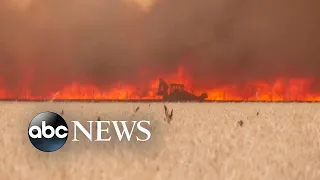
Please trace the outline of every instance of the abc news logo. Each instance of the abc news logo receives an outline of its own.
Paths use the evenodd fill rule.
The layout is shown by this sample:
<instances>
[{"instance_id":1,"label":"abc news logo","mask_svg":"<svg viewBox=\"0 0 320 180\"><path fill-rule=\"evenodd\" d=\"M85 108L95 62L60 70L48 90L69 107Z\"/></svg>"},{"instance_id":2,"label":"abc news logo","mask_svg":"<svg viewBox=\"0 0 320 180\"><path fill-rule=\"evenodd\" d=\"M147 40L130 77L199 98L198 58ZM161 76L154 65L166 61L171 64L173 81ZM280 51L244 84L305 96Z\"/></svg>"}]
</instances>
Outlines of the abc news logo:
<instances>
[{"instance_id":1,"label":"abc news logo","mask_svg":"<svg viewBox=\"0 0 320 180\"><path fill-rule=\"evenodd\" d=\"M60 149L66 142L69 136L68 132L69 132L68 126L66 122L60 115L53 112L42 112L32 119L29 125L28 129L28 133L30 141L34 147L41 151L46 152L52 152ZM141 138L136 136L135 140L145 142L143 141L148 141L151 137L151 132L146 128L141 125L145 124L150 126L150 121L130 121L133 125L130 131L127 126L128 121L86 121L90 125L88 130L78 121L72 121L73 127L74 132L72 141L79 141L77 138L77 134L79 131L83 133L89 141L93 141L93 131L94 124L96 124L96 133L97 137L94 141L101 142L111 141L112 135L107 138L102 138L102 134L103 132L107 134L109 133L109 128L102 128L103 123L109 127L113 127L117 135L118 140L122 141L126 135L127 141L131 141L134 128L137 128L138 130L146 135L146 138Z\"/></svg>"}]
</instances>

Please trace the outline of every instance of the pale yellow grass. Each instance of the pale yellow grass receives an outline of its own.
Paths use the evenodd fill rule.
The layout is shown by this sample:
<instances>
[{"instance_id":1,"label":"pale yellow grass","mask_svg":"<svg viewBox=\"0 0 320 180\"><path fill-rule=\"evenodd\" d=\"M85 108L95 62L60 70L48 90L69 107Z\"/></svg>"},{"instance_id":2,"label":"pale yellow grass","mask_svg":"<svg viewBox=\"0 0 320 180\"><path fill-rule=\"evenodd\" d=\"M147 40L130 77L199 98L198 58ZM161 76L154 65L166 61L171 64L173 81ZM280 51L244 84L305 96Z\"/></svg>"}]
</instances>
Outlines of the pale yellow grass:
<instances>
[{"instance_id":1,"label":"pale yellow grass","mask_svg":"<svg viewBox=\"0 0 320 180\"><path fill-rule=\"evenodd\" d=\"M1 102L1 121L0 130L1 134L0 145L1 149L0 160L0 179L7 180L51 180L94 180L98 179L115 180L129 179L134 180L150 180L154 179L175 180L320 180L320 104L305 104L217 103L199 104L195 103L177 104L167 104L169 109L174 109L172 125L168 125L163 121L164 111L162 103L152 103L150 107L148 103L56 103L52 102L42 103ZM48 110L58 112L63 109L70 128L70 120L95 120L98 115L101 119L124 118L130 117L137 106L141 106L136 118L149 118L152 122L152 141L143 144L102 142L90 143L82 140L77 144L69 140L65 146L57 152L49 153L41 153L30 144L27 134L27 128L30 121L37 113ZM244 120L243 128L237 125L238 120ZM260 111L258 117L256 111Z\"/></svg>"}]
</instances>

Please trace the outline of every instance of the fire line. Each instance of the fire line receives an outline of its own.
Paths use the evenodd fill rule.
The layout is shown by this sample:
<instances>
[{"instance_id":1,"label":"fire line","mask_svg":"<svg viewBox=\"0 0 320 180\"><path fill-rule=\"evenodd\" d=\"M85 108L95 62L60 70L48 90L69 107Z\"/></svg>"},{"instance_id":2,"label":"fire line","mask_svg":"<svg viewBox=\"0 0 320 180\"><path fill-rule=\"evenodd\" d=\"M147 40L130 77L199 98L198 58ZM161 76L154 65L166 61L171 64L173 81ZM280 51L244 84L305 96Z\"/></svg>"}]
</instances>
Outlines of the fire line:
<instances>
[{"instance_id":1,"label":"fire line","mask_svg":"<svg viewBox=\"0 0 320 180\"><path fill-rule=\"evenodd\" d=\"M184 83L182 83L187 81L171 81L174 83L168 84L163 79L151 81L146 93L141 94L136 86L130 85L123 85L119 88L107 89L109 90L99 89L96 85L74 83L66 86L59 91L46 94L39 96L33 96L31 91L26 87L24 92L19 94L12 93L4 88L0 88L0 100L35 100L39 101L56 100L77 100L114 101L196 101L239 101L284 102L300 101L303 102L316 102L320 101L320 93L316 93L311 91L310 79L290 79L288 84L280 79L276 79L273 83L259 82L251 82L241 86L231 85L225 85L220 87L209 89L202 88L194 89L188 89Z\"/></svg>"}]
</instances>

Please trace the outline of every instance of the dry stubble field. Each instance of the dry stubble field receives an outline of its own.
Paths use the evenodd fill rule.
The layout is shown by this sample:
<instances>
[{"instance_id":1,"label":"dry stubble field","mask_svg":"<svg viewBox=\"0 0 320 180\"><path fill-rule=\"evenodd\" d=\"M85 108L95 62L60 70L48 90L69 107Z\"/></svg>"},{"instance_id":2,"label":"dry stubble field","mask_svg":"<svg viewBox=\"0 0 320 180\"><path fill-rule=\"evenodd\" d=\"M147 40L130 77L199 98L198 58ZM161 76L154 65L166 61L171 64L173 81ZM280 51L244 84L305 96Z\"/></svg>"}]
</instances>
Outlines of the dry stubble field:
<instances>
[{"instance_id":1,"label":"dry stubble field","mask_svg":"<svg viewBox=\"0 0 320 180\"><path fill-rule=\"evenodd\" d=\"M89 180L107 179L118 180L122 179L143 180L161 179L166 180L284 180L320 180L320 104L270 103L189 103L181 104L167 103L168 108L174 110L172 124L168 125L163 121L164 115L163 103L60 103L48 102L42 103L20 102L0 102L0 108L1 123L0 130L1 134L0 147L0 179L29 180ZM150 120L152 124L152 139L147 143L88 142L83 139L78 143L68 140L67 144L58 151L51 153L43 153L35 149L29 141L27 134L27 128L30 121L37 113L44 111L60 112L62 110L70 128L72 120L96 120L97 116L101 116L101 120L123 120L144 118ZM132 117L133 110L140 105L140 110ZM241 128L237 122L242 119L244 123Z\"/></svg>"}]
</instances>

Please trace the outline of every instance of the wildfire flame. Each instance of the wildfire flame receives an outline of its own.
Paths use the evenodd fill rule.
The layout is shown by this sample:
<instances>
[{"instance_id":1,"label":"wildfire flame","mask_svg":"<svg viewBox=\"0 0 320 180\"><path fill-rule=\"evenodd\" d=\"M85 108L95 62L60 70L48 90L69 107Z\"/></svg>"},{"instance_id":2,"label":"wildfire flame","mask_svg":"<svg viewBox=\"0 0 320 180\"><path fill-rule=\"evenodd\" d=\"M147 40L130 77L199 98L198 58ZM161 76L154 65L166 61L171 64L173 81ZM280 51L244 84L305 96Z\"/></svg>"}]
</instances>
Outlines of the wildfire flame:
<instances>
[{"instance_id":1,"label":"wildfire flame","mask_svg":"<svg viewBox=\"0 0 320 180\"><path fill-rule=\"evenodd\" d=\"M168 83L183 84L187 91L202 98L208 96L207 100L230 101L320 101L319 42L318 6L312 1L288 4L265 1L257 3L237 1L228 1L160 0L81 0L74 1L53 0L0 0L1 26L0 41L0 99L51 100L161 100L162 96L157 96L159 77ZM183 93L187 99L196 99ZM159 93L170 99L166 92ZM179 64L183 65L175 71ZM180 90L184 86L176 86Z\"/></svg>"},{"instance_id":2,"label":"wildfire flame","mask_svg":"<svg viewBox=\"0 0 320 180\"><path fill-rule=\"evenodd\" d=\"M147 92L142 93L137 86L130 84L126 84L119 82L113 85L113 88L106 89L102 89L93 84L81 84L74 82L65 86L59 91L41 95L42 96L33 96L32 93L28 87L24 87L25 92L18 95L3 88L0 88L0 99L7 99L12 100L16 99L27 100L159 100L163 98L156 95L158 84L158 80L160 77L164 77L168 80L167 83L175 83L184 84L188 92L199 95L205 91L208 95L207 100L224 101L278 101L282 102L289 101L320 101L320 93L316 93L312 91L313 79L311 78L290 78L292 79L277 78L272 82L262 81L248 82L241 85L236 85L228 84L213 88L197 88L192 86L192 80L187 74L182 66L180 66L175 74L167 76L160 76L149 82Z\"/></svg>"}]
</instances>

